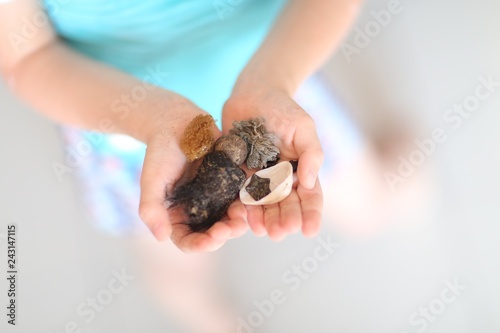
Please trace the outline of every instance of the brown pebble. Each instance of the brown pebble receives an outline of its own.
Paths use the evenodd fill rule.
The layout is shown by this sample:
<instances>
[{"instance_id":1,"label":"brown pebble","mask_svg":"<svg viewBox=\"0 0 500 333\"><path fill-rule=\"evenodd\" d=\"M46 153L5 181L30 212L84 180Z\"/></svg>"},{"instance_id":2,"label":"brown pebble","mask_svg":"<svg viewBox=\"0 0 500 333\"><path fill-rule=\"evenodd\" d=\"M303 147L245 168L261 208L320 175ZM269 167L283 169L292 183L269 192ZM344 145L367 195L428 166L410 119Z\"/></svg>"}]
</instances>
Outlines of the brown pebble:
<instances>
[{"instance_id":1,"label":"brown pebble","mask_svg":"<svg viewBox=\"0 0 500 333\"><path fill-rule=\"evenodd\" d=\"M247 144L242 138L236 135L228 135L222 136L214 143L214 151L221 151L225 153L236 165L241 165L246 160L248 151Z\"/></svg>"}]
</instances>

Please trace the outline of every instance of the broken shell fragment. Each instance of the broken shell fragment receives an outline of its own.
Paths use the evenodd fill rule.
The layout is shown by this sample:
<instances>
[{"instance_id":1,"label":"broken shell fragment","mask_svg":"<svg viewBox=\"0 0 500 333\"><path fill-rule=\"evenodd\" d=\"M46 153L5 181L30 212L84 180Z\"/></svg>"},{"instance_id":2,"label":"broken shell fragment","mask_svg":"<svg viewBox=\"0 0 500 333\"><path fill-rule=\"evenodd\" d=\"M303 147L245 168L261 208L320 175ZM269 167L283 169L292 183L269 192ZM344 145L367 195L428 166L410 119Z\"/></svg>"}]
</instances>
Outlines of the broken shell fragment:
<instances>
[{"instance_id":1,"label":"broken shell fragment","mask_svg":"<svg viewBox=\"0 0 500 333\"><path fill-rule=\"evenodd\" d=\"M258 171L254 174L261 178L269 178L270 182L269 186L271 191L268 195L256 201L248 192L247 187L251 182L253 177L248 178L240 191L240 199L243 204L250 205L264 205L277 203L285 199L292 192L293 176L293 168L290 162L281 162L272 167Z\"/></svg>"}]
</instances>

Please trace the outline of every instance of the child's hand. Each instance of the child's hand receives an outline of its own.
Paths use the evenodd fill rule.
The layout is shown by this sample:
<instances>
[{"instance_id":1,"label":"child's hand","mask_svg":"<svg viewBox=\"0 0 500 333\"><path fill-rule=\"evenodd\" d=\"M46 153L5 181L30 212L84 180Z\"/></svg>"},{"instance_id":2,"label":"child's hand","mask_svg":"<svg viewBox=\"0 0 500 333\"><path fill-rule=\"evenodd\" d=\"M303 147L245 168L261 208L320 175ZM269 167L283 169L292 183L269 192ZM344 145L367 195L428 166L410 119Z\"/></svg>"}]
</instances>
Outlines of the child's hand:
<instances>
[{"instance_id":1,"label":"child's hand","mask_svg":"<svg viewBox=\"0 0 500 333\"><path fill-rule=\"evenodd\" d=\"M301 230L305 236L312 237L318 233L321 221L323 200L321 187L317 175L323 161L323 152L316 132L314 120L284 91L274 88L268 85L259 83L237 87L230 98L225 104L223 112L223 132L227 133L232 127L233 121L246 120L250 118L264 117L266 121L265 125L268 130L276 136L281 159L286 160L298 159L298 185L295 184L290 196L280 203L262 206L246 206L246 217L242 211L239 218L247 218L250 226L254 233L260 236L267 234L274 240L279 240L290 234Z\"/></svg>"},{"instance_id":2,"label":"child's hand","mask_svg":"<svg viewBox=\"0 0 500 333\"><path fill-rule=\"evenodd\" d=\"M246 221L240 217L245 210L243 205L237 202L232 205L228 212L228 218L213 225L210 229L203 233L190 231L189 226L185 224L179 210L166 209L166 193L171 194L175 183L189 168L189 164L179 146L179 140L186 126L196 115L207 114L190 102L184 102L179 104L176 110L169 110L153 121L158 125L153 126L146 140L147 148L141 179L141 195L139 212L141 218L160 242L170 236L173 242L184 252L200 252L213 251L221 247L228 239L240 236L245 233L248 228ZM214 135L217 139L221 135L219 130L215 129Z\"/></svg>"}]
</instances>

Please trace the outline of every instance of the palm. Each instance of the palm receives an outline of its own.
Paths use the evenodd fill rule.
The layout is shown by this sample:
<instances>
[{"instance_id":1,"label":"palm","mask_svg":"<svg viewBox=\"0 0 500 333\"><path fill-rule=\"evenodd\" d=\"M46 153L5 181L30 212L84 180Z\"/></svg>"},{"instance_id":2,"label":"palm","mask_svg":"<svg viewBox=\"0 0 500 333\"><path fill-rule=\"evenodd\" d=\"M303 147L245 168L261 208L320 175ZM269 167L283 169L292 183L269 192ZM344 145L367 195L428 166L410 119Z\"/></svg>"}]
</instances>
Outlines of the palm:
<instances>
[{"instance_id":1,"label":"palm","mask_svg":"<svg viewBox=\"0 0 500 333\"><path fill-rule=\"evenodd\" d=\"M322 154L319 142L314 142L317 138L312 120L292 99L282 92L273 92L256 97L248 95L230 99L226 104L223 113L223 129L226 133L232 126L233 121L245 120L250 118L261 117L266 118L266 128L276 136L276 143L280 150L281 159L286 160L299 159L298 180L294 182L292 193L284 200L276 204L260 206L246 206L246 216L240 215L240 217L246 217L254 233L260 236L267 234L274 240L280 240L288 234L297 232L301 230L307 236L315 235L319 229L321 219L322 201L322 193L319 181L314 182L313 186L306 188L303 184L311 165L318 159L322 160Z\"/></svg>"}]
</instances>

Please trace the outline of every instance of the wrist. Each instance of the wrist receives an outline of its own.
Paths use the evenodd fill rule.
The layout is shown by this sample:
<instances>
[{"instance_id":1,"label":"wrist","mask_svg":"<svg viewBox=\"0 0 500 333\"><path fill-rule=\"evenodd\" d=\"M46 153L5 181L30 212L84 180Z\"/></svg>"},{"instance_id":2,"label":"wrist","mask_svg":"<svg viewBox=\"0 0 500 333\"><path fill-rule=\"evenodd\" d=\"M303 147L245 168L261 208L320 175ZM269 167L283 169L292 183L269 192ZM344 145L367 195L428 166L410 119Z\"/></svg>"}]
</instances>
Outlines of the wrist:
<instances>
[{"instance_id":1,"label":"wrist","mask_svg":"<svg viewBox=\"0 0 500 333\"><path fill-rule=\"evenodd\" d=\"M281 67L263 63L256 61L251 61L248 65L241 73L237 81L233 90L233 94L238 94L248 92L255 92L255 90L276 90L285 92L288 96L293 96L300 83L300 80L294 78L290 71L288 71Z\"/></svg>"},{"instance_id":2,"label":"wrist","mask_svg":"<svg viewBox=\"0 0 500 333\"><path fill-rule=\"evenodd\" d=\"M133 117L127 117L128 121L124 127L127 134L147 144L154 136L161 135L172 138L179 138L188 122L197 115L204 112L186 98L180 95L162 90L159 94L156 94L143 103L140 108L136 110Z\"/></svg>"}]
</instances>

